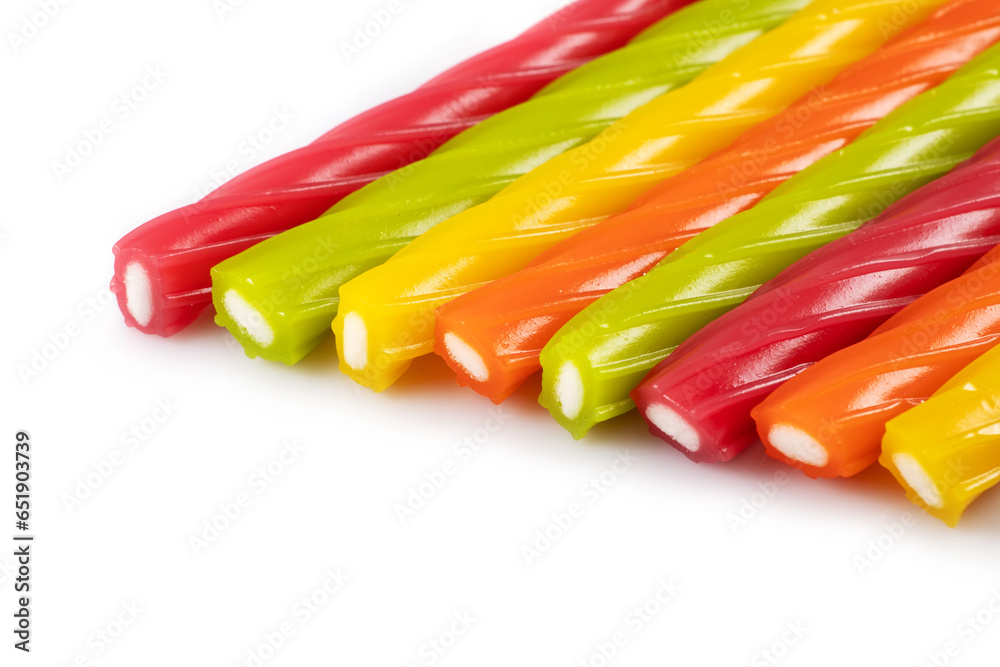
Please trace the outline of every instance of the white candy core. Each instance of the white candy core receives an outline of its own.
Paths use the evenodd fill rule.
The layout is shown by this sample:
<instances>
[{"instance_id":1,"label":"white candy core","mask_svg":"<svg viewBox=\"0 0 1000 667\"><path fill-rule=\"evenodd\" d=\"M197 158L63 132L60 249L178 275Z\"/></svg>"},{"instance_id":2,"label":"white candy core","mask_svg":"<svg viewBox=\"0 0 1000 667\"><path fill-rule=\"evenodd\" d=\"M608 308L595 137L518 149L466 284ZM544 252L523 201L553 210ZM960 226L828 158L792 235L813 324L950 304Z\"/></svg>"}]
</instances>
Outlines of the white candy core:
<instances>
[{"instance_id":1,"label":"white candy core","mask_svg":"<svg viewBox=\"0 0 1000 667\"><path fill-rule=\"evenodd\" d=\"M676 442L690 452L696 452L700 447L700 437L697 431L683 418L674 410L662 404L653 404L646 409L645 416L651 423Z\"/></svg>"},{"instance_id":2,"label":"white candy core","mask_svg":"<svg viewBox=\"0 0 1000 667\"><path fill-rule=\"evenodd\" d=\"M354 311L345 315L343 319L343 330L341 339L343 359L352 369L360 371L366 368L368 364L368 352L367 329L363 318Z\"/></svg>"},{"instance_id":3,"label":"white candy core","mask_svg":"<svg viewBox=\"0 0 1000 667\"><path fill-rule=\"evenodd\" d=\"M274 341L274 333L271 327L261 313L241 295L232 288L223 295L223 305L229 315L237 324L254 342L263 347L269 347Z\"/></svg>"},{"instance_id":4,"label":"white candy core","mask_svg":"<svg viewBox=\"0 0 1000 667\"><path fill-rule=\"evenodd\" d=\"M893 462L906 482L917 495L929 506L940 509L944 504L943 498L936 484L921 464L911 455L907 453L895 453L892 457Z\"/></svg>"},{"instance_id":5,"label":"white candy core","mask_svg":"<svg viewBox=\"0 0 1000 667\"><path fill-rule=\"evenodd\" d=\"M825 466L829 459L829 454L825 447L809 434L796 427L785 424L778 424L771 427L768 437L770 444L789 458L811 466Z\"/></svg>"},{"instance_id":6,"label":"white candy core","mask_svg":"<svg viewBox=\"0 0 1000 667\"><path fill-rule=\"evenodd\" d=\"M147 271L139 262L132 262L126 268L124 275L124 285L126 297L126 307L131 315L140 326L147 326L151 320L153 312L151 283Z\"/></svg>"},{"instance_id":7,"label":"white candy core","mask_svg":"<svg viewBox=\"0 0 1000 667\"><path fill-rule=\"evenodd\" d=\"M561 411L567 419L575 419L582 409L584 397L584 388L582 378L578 369L572 361L565 361L559 370L554 386L554 392Z\"/></svg>"},{"instance_id":8,"label":"white candy core","mask_svg":"<svg viewBox=\"0 0 1000 667\"><path fill-rule=\"evenodd\" d=\"M477 381L484 382L489 378L489 372L480 354L455 334L448 331L444 336L443 341L448 354L467 374Z\"/></svg>"}]
</instances>

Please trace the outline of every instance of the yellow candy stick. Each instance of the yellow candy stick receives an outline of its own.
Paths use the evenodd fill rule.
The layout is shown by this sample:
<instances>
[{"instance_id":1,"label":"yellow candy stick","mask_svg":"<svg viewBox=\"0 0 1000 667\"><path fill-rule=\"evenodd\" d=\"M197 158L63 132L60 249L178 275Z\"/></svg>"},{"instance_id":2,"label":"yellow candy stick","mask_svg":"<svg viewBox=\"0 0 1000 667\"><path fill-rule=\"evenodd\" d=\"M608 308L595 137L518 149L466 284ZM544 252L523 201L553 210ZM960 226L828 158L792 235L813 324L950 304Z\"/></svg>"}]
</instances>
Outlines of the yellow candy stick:
<instances>
[{"instance_id":1,"label":"yellow candy stick","mask_svg":"<svg viewBox=\"0 0 1000 667\"><path fill-rule=\"evenodd\" d=\"M986 353L957 374L928 400L887 422L880 463L890 471L904 487L909 498L932 515L954 527L967 506L983 492L1000 481L1000 346Z\"/></svg>"},{"instance_id":2,"label":"yellow candy stick","mask_svg":"<svg viewBox=\"0 0 1000 667\"><path fill-rule=\"evenodd\" d=\"M470 208L427 231L383 264L340 286L340 309L333 324L342 371L358 382L379 391L390 385L404 372L413 358L433 351L434 308L468 291L519 269L555 243L618 212L649 187L689 167L735 140L741 133L777 113L817 85L827 82L846 66L872 53L896 32L924 18L945 0L817 0L779 27L733 53L683 87L663 95L621 119L589 143L567 152L521 177L486 203Z\"/></svg>"}]
</instances>

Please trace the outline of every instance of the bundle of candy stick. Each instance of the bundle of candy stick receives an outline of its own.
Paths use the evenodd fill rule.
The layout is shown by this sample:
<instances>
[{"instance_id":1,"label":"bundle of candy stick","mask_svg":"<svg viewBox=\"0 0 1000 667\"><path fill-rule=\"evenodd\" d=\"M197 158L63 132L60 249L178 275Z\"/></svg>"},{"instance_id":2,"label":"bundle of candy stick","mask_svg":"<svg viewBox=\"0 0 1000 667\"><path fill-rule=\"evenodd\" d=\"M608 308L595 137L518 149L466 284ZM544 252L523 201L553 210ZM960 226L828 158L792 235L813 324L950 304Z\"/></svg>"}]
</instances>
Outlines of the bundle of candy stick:
<instances>
[{"instance_id":1,"label":"bundle of candy stick","mask_svg":"<svg viewBox=\"0 0 1000 667\"><path fill-rule=\"evenodd\" d=\"M900 481L910 499L950 525L1000 476L1000 139L1000 18L993 0L579 0L520 36L453 68L411 93L345 122L312 144L256 167L197 202L142 225L115 245L115 290L127 324L147 333L170 335L191 323L208 304L249 354L294 365L333 331L342 373L380 392L393 384L415 358L436 351L464 384L499 404L540 369L543 405L575 437L636 407L656 435L696 462L725 462L761 439L768 454L815 477L851 476L878 461Z\"/></svg>"}]
</instances>

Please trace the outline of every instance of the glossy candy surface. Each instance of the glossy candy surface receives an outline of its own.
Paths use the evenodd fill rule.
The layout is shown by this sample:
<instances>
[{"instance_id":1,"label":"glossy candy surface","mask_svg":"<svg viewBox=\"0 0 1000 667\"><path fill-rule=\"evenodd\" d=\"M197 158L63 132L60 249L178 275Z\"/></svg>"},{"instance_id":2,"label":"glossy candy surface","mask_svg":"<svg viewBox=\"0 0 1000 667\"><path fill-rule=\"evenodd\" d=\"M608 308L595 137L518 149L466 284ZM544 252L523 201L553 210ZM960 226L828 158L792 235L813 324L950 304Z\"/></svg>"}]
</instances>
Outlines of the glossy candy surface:
<instances>
[{"instance_id":1,"label":"glossy candy surface","mask_svg":"<svg viewBox=\"0 0 1000 667\"><path fill-rule=\"evenodd\" d=\"M960 275L1000 241L1000 141L993 141L966 165L906 197L856 231L808 255L769 282L744 303L697 332L655 368L632 394L655 434L670 437L650 417L665 413L696 436L689 448L671 437L670 441L695 461L726 461L758 438L750 411L783 381L836 351L863 339L899 310L929 290Z\"/></svg>"},{"instance_id":2,"label":"glossy candy surface","mask_svg":"<svg viewBox=\"0 0 1000 667\"><path fill-rule=\"evenodd\" d=\"M519 176L572 147L587 142L619 118L665 92L682 85L715 62L786 19L809 0L703 0L666 17L619 50L591 62L560 78L523 104L503 111L456 136L426 159L390 173L349 196L319 218L267 240L212 268L216 322L230 330L249 355L294 364L330 334L330 324L338 308L340 287L350 279L385 261L417 236L441 222L492 197ZM736 18L722 23L723 16Z\"/></svg>"},{"instance_id":3,"label":"glossy candy surface","mask_svg":"<svg viewBox=\"0 0 1000 667\"><path fill-rule=\"evenodd\" d=\"M504 400L526 377L540 369L539 354L543 346L571 317L605 293L648 271L668 254L706 228L752 206L790 176L849 143L883 116L918 94L936 85L1000 37L1000 20L994 0L958 0L950 3L870 56L846 69L827 85L815 89L780 114L746 133L728 150L652 188L620 215L614 216L554 246L523 269L470 292L437 309L435 349L455 371L459 384L467 385L496 402Z\"/></svg>"},{"instance_id":4,"label":"glossy candy surface","mask_svg":"<svg viewBox=\"0 0 1000 667\"><path fill-rule=\"evenodd\" d=\"M846 147L826 157L783 183L755 206L715 225L679 248L647 274L603 296L574 317L543 349L541 360L543 368L542 404L578 438L593 425L635 407L629 394L648 372L693 333L742 302L759 286L808 253L852 231L881 212L894 201L950 171L1000 132L1000 46L994 45L938 87L904 104ZM578 398L565 407L558 396L566 392Z\"/></svg>"},{"instance_id":5,"label":"glossy candy surface","mask_svg":"<svg viewBox=\"0 0 1000 667\"><path fill-rule=\"evenodd\" d=\"M740 49L684 87L655 99L615 124L590 143L566 153L512 183L489 202L454 217L423 234L384 264L342 286L340 308L334 324L342 370L358 382L380 391L400 377L413 358L433 351L434 309L461 294L521 268L552 245L621 211L652 185L686 169L737 139L742 133L779 112L815 85L828 81L846 66L870 54L889 38L885 26L917 22L942 2L929 2L914 8L905 0L885 2L817 0L780 27Z\"/></svg>"}]
</instances>

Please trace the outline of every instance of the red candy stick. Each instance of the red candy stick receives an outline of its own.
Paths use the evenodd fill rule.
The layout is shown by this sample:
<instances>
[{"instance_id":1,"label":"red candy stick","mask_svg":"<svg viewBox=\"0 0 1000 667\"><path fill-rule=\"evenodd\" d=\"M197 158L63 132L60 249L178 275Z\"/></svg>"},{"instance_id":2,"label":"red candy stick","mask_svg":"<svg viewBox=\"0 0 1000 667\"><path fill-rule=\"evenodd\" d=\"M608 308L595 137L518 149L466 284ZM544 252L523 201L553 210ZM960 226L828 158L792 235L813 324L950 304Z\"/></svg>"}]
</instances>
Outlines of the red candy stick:
<instances>
[{"instance_id":1,"label":"red candy stick","mask_svg":"<svg viewBox=\"0 0 1000 667\"><path fill-rule=\"evenodd\" d=\"M677 447L695 462L727 461L758 438L751 411L780 384L826 356L862 340L895 313L926 292L960 275L1000 241L1000 140L994 140L960 168L904 198L858 230L806 256L760 288L749 300L694 334L653 370L632 394L643 414L654 405L666 406L697 433L700 443L696 452ZM651 432L674 443L651 424Z\"/></svg>"},{"instance_id":2,"label":"red candy stick","mask_svg":"<svg viewBox=\"0 0 1000 667\"><path fill-rule=\"evenodd\" d=\"M196 203L159 216L129 233L114 246L115 272L111 285L128 325L147 333L169 336L186 327L211 301L210 267L275 234L314 219L349 194L382 175L421 158L458 133L497 112L524 101L553 80L589 60L620 47L646 27L693 0L578 0L512 40L478 55L436 77L413 92L376 107L336 127L311 144L271 160L226 183Z\"/></svg>"}]
</instances>

